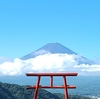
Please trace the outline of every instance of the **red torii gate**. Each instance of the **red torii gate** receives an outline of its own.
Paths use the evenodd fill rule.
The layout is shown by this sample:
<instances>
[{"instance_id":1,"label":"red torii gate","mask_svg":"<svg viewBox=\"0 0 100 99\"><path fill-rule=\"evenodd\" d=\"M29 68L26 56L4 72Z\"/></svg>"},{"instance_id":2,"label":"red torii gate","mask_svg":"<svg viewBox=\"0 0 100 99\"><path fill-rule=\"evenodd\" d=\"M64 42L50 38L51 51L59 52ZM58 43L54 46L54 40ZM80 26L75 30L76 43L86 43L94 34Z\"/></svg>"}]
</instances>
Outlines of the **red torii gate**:
<instances>
[{"instance_id":1,"label":"red torii gate","mask_svg":"<svg viewBox=\"0 0 100 99\"><path fill-rule=\"evenodd\" d=\"M26 87L28 88L26 89L35 89L34 98L32 99L37 99L38 89L41 88L64 88L65 99L68 99L68 90L67 89L77 88L75 87L77 86L73 86L67 85L66 76L77 76L78 73L26 73L27 76L38 76L37 82L36 85ZM58 86L53 86L53 76L62 76L63 77L63 81L64 85ZM50 76L50 86L43 86L39 85L41 76Z\"/></svg>"}]
</instances>

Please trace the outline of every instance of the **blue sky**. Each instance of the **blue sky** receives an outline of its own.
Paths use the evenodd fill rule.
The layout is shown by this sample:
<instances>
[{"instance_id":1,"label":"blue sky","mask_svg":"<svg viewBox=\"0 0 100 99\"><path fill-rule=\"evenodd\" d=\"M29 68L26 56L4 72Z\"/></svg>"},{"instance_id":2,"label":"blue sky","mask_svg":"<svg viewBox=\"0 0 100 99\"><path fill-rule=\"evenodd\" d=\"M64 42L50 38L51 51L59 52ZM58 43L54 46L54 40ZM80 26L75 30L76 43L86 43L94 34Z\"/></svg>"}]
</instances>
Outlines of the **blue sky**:
<instances>
[{"instance_id":1,"label":"blue sky","mask_svg":"<svg viewBox=\"0 0 100 99\"><path fill-rule=\"evenodd\" d=\"M39 48L48 43L58 42L74 51L75 52L81 54L86 57L92 59L100 58L100 43L99 45L100 39L100 0L15 0L0 0L0 57L14 58L18 57L18 58L23 56Z\"/></svg>"}]
</instances>

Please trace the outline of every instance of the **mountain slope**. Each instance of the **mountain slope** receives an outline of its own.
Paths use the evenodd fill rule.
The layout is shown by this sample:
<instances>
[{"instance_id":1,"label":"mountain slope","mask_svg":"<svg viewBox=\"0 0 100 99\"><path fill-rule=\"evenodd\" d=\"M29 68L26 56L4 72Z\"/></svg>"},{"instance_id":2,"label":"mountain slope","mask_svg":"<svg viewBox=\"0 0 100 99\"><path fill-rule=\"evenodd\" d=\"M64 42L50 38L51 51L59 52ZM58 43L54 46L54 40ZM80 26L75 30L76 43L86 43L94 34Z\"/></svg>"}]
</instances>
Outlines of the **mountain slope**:
<instances>
[{"instance_id":1,"label":"mountain slope","mask_svg":"<svg viewBox=\"0 0 100 99\"><path fill-rule=\"evenodd\" d=\"M0 81L0 99L33 99L33 94L34 90L32 89L27 90L26 87L27 86L22 86L14 84L5 83L1 83ZM36 99L62 99L57 96L45 90L41 89L40 89L38 93L38 98Z\"/></svg>"}]
</instances>

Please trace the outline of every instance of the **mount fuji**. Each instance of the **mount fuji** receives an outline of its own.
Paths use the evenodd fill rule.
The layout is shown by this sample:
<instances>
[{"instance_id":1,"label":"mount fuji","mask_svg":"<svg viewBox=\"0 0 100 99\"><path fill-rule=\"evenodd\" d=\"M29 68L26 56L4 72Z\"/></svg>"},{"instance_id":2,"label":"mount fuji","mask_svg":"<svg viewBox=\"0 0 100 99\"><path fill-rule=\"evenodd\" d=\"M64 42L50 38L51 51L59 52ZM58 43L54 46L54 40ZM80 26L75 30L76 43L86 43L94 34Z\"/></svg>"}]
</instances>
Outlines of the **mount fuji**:
<instances>
[{"instance_id":1,"label":"mount fuji","mask_svg":"<svg viewBox=\"0 0 100 99\"><path fill-rule=\"evenodd\" d=\"M78 55L77 53L64 46L59 43L49 43L40 48L35 51L33 51L33 52L26 55L20 58L20 59L25 60L32 58L34 58L40 55L49 54L47 53L56 54L63 54L74 55L72 54L77 55ZM95 64L95 62L91 60L79 55L80 57L79 57L75 60L80 64Z\"/></svg>"}]
</instances>

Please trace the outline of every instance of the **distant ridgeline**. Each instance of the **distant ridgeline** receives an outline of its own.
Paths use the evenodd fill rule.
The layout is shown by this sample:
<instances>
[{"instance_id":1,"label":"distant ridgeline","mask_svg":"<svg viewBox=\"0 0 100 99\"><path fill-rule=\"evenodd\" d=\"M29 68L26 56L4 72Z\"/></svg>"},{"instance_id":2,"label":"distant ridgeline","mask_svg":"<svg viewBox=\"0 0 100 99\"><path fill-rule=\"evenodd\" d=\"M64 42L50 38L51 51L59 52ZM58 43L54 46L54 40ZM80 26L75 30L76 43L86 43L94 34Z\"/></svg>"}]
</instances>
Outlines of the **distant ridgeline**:
<instances>
[{"instance_id":1,"label":"distant ridgeline","mask_svg":"<svg viewBox=\"0 0 100 99\"><path fill-rule=\"evenodd\" d=\"M12 84L4 83L0 82L0 99L33 99L33 94L34 90L32 89L28 90L27 91L26 86L21 86L16 84ZM48 92L48 91L41 89L39 89L38 98L39 99L64 99L64 98L63 94L56 93L56 94ZM82 96L76 95L69 95L69 99L90 99L90 98Z\"/></svg>"}]
</instances>

